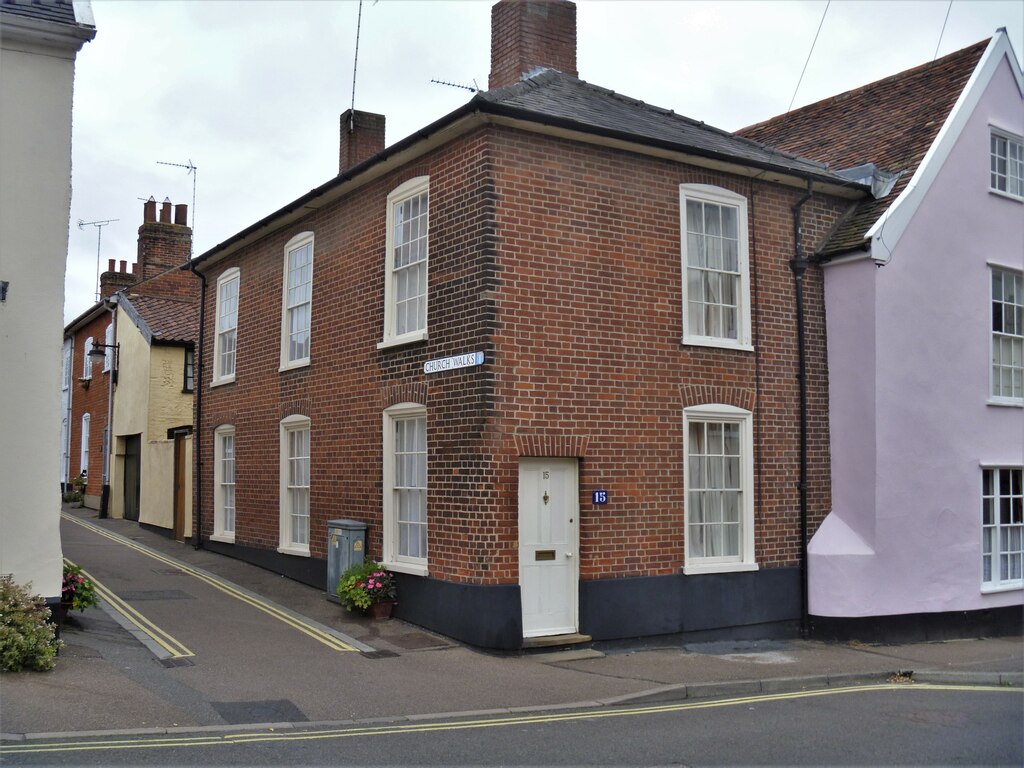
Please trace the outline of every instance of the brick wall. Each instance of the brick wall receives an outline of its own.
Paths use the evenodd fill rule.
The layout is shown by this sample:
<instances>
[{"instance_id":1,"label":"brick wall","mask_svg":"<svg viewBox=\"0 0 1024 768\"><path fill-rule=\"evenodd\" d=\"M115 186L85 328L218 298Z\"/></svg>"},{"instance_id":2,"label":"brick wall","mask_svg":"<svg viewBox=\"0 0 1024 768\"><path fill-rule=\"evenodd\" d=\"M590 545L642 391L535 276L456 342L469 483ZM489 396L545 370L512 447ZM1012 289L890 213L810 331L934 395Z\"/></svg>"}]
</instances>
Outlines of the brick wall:
<instances>
[{"instance_id":1,"label":"brick wall","mask_svg":"<svg viewBox=\"0 0 1024 768\"><path fill-rule=\"evenodd\" d=\"M84 492L90 496L99 496L102 488L103 460L103 431L107 421L108 381L111 372L103 372L103 358L89 358L92 375L87 387L82 383L83 373L83 361L87 359L86 341L90 336L95 343L105 344L105 331L111 320L111 313L104 311L74 333L71 385L72 407L70 421L69 479L79 475L82 432L82 415L90 413L90 427L88 483Z\"/></svg>"},{"instance_id":2,"label":"brick wall","mask_svg":"<svg viewBox=\"0 0 1024 768\"><path fill-rule=\"evenodd\" d=\"M325 557L326 520L343 517L367 521L369 555L381 556L381 410L395 403L414 400L428 405L430 574L434 578L485 585L518 581L518 457L546 452L581 458L581 576L585 579L677 573L683 564L682 408L719 401L754 410L756 557L763 568L798 563L798 396L793 281L788 262L794 251L791 207L803 192L655 159L492 127L461 138L209 268L204 357L211 360L217 276L231 266L241 267L236 383L210 389L206 364L202 435L204 536L213 531L212 432L220 424L236 425L236 544L273 550L278 546L279 421L293 412L312 418L311 555ZM754 353L683 346L678 188L681 183L711 183L745 195L749 202ZM425 173L430 176L429 341L377 351L382 332L386 195L402 182ZM297 233L315 232L310 367L278 373L284 244ZM809 494L813 528L829 509L827 400L821 274L813 266L806 276L812 474ZM821 237L845 206L817 196L803 210L809 240ZM425 376L423 361L467 351L485 351L485 366ZM609 489L609 505L590 507L590 490Z\"/></svg>"},{"instance_id":3,"label":"brick wall","mask_svg":"<svg viewBox=\"0 0 1024 768\"><path fill-rule=\"evenodd\" d=\"M205 467L202 484L204 536L211 532L213 511L212 467L213 431L220 424L236 425L237 544L273 549L278 546L279 471L279 421L289 414L302 413L311 417L311 554L325 557L326 520L342 517L367 521L369 554L381 556L381 444L382 410L392 404L413 399L430 405L428 431L439 436L430 448L452 452L452 461L467 466L478 461L483 418L475 412L485 404L487 373L454 373L442 387L459 387L459 404L445 405L422 373L422 361L464 348L484 348L489 317L484 296L488 260L494 261L492 239L477 224L494 193L486 185L487 165L485 137L480 132L457 147L449 147L365 187L343 201L320 210L248 249L243 256L225 259L209 271L206 313L208 324L204 347L202 445ZM431 175L431 339L424 343L380 351L375 346L382 339L386 196L403 181L425 174ZM313 277L311 365L279 374L284 244L303 230L315 232ZM240 268L236 382L210 389L217 276L234 265ZM438 421L451 417L467 429L452 446L440 437ZM444 548L432 532L430 547Z\"/></svg>"}]
</instances>

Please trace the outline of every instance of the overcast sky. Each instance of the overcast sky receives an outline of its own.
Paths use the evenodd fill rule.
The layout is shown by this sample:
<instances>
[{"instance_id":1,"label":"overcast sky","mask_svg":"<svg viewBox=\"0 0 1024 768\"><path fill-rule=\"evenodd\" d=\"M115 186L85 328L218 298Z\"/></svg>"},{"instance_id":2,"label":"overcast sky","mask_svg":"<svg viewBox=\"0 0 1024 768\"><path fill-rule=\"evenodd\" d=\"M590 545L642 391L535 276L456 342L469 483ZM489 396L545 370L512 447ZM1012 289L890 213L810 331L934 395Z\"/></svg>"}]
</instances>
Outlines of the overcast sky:
<instances>
[{"instance_id":1,"label":"overcast sky","mask_svg":"<svg viewBox=\"0 0 1024 768\"><path fill-rule=\"evenodd\" d=\"M78 54L73 117L73 191L66 286L65 324L95 303L98 227L77 223L120 219L102 228L102 271L110 258L134 261L143 202L148 196L189 204L197 256L337 174L339 114L351 105L358 4L357 0L166 1L92 0L97 36ZM787 111L826 6L826 0L701 2L694 0L578 0L578 75L587 81L730 131ZM435 79L485 88L490 67L489 28L491 0L364 0L355 93L355 109L386 114L386 141L390 145L469 101L471 92L430 83ZM933 59L986 38L1006 26L1018 58L1024 49L1024 2L1013 0L928 0L913 2L832 0L793 106L805 105ZM159 161L197 166L196 205L193 210L193 175Z\"/></svg>"}]
</instances>

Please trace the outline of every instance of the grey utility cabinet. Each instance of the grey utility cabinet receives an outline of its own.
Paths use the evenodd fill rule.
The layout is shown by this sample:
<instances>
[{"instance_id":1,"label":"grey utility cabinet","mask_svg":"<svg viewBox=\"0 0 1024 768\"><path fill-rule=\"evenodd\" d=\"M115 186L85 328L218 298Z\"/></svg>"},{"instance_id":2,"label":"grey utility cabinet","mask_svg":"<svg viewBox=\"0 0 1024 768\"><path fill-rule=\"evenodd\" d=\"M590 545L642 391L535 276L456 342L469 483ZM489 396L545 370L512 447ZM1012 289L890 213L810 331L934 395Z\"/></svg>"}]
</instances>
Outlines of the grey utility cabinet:
<instances>
[{"instance_id":1,"label":"grey utility cabinet","mask_svg":"<svg viewBox=\"0 0 1024 768\"><path fill-rule=\"evenodd\" d=\"M328 520L327 567L327 583L326 588L328 600L341 602L336 590L342 574L352 566L363 563L365 549L366 523L348 519Z\"/></svg>"}]
</instances>

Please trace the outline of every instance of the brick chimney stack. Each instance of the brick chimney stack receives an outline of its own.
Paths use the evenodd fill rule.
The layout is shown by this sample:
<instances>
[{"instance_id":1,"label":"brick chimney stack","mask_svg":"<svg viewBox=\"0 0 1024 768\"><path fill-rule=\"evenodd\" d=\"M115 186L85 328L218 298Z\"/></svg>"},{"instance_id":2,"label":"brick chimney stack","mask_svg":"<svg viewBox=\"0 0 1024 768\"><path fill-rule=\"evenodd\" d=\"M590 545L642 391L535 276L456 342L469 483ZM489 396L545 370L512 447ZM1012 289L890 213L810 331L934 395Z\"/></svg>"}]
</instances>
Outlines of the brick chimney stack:
<instances>
[{"instance_id":1,"label":"brick chimney stack","mask_svg":"<svg viewBox=\"0 0 1024 768\"><path fill-rule=\"evenodd\" d=\"M516 84L527 74L539 68L551 68L576 77L576 5L568 0L500 0L491 9L491 72L489 78L489 88L494 89Z\"/></svg>"},{"instance_id":2,"label":"brick chimney stack","mask_svg":"<svg viewBox=\"0 0 1024 768\"><path fill-rule=\"evenodd\" d=\"M137 277L134 273L134 263L130 273L126 260L120 260L120 268L117 268L115 259L108 259L108 270L100 275L100 293L101 299L105 299L117 292L131 286L137 281Z\"/></svg>"},{"instance_id":3,"label":"brick chimney stack","mask_svg":"<svg viewBox=\"0 0 1024 768\"><path fill-rule=\"evenodd\" d=\"M339 175L382 151L385 147L385 115L359 111L349 109L340 115L340 134Z\"/></svg>"},{"instance_id":4,"label":"brick chimney stack","mask_svg":"<svg viewBox=\"0 0 1024 768\"><path fill-rule=\"evenodd\" d=\"M178 269L191 258L192 230L187 225L187 205L181 203L174 207L168 198L158 208L156 200L152 196L144 205L143 223L138 230L138 254L135 279L140 285L139 290L149 294L190 297L195 290L195 279L189 272ZM162 275L158 281L153 279Z\"/></svg>"}]
</instances>

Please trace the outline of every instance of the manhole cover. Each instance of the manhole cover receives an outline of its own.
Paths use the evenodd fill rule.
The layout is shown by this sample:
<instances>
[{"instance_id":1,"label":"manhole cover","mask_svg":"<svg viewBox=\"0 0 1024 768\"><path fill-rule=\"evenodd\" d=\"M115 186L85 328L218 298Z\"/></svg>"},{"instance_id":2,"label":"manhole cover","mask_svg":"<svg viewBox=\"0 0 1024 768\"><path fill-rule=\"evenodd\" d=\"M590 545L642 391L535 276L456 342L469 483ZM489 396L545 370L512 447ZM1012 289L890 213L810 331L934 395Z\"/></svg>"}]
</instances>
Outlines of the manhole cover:
<instances>
[{"instance_id":1,"label":"manhole cover","mask_svg":"<svg viewBox=\"0 0 1024 768\"><path fill-rule=\"evenodd\" d=\"M418 632L414 632L386 638L388 642L401 648L409 650L414 650L437 647L448 647L450 644L434 636L424 633Z\"/></svg>"}]
</instances>

